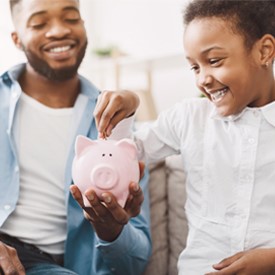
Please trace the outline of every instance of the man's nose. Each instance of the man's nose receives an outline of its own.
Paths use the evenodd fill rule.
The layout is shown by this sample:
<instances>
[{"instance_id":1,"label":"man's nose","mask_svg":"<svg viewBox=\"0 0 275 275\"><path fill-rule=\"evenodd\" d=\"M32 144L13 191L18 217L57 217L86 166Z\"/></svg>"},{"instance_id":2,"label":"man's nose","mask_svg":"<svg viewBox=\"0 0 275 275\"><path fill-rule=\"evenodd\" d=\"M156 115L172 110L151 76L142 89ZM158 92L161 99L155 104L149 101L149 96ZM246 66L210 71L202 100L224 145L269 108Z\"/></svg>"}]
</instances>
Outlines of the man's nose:
<instances>
[{"instance_id":1,"label":"man's nose","mask_svg":"<svg viewBox=\"0 0 275 275\"><path fill-rule=\"evenodd\" d=\"M71 33L71 29L62 22L58 21L54 21L56 22L52 22L52 23L46 34L47 39L48 38L53 38L51 37L57 38L61 38Z\"/></svg>"}]
</instances>

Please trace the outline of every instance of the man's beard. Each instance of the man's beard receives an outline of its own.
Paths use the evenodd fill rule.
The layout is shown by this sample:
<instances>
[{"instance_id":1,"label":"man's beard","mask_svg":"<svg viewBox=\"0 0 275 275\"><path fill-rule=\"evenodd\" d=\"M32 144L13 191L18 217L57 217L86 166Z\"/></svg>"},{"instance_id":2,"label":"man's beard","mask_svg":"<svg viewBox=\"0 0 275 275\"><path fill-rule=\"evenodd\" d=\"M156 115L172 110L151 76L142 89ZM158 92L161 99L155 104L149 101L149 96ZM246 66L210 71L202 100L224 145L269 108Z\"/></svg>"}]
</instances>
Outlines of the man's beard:
<instances>
[{"instance_id":1,"label":"man's beard","mask_svg":"<svg viewBox=\"0 0 275 275\"><path fill-rule=\"evenodd\" d=\"M72 66L59 69L54 69L50 67L48 63L44 60L40 58L35 54L32 51L24 50L28 61L31 66L36 72L50 80L55 81L63 81L68 80L75 76L77 73L79 67L85 55L86 50L87 46L87 40L86 42L80 50L78 54L76 63Z\"/></svg>"}]
</instances>

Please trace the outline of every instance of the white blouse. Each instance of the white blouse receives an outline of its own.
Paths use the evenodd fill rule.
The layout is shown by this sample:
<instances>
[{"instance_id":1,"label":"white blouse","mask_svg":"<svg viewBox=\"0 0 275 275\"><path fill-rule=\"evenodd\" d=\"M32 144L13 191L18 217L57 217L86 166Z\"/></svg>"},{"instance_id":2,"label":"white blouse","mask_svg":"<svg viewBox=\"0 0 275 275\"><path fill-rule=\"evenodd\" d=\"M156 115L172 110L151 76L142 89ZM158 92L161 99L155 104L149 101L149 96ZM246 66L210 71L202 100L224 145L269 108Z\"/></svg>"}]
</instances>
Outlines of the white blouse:
<instances>
[{"instance_id":1,"label":"white blouse","mask_svg":"<svg viewBox=\"0 0 275 275\"><path fill-rule=\"evenodd\" d=\"M245 108L239 115L227 117L220 117L215 111L214 105L207 99L197 98L185 100L161 114L156 122L140 129L135 134L136 141L139 146L140 157L144 157L149 163L162 159L171 154L181 154L187 178L186 184L187 192L186 212L189 224L189 234L186 248L181 254L178 262L179 274L190 275L203 274L213 270L211 266L224 258L241 251L261 247L275 247L275 126L275 101L261 108Z\"/></svg>"}]
</instances>

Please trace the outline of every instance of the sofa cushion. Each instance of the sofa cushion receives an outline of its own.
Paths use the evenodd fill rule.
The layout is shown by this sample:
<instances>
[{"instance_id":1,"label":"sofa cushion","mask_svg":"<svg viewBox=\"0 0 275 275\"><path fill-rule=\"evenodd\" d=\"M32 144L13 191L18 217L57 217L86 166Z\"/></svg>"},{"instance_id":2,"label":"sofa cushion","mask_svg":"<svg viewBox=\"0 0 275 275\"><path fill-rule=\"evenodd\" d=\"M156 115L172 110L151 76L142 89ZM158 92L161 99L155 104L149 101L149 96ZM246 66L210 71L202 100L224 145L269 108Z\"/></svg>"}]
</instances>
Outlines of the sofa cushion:
<instances>
[{"instance_id":1,"label":"sofa cushion","mask_svg":"<svg viewBox=\"0 0 275 275\"><path fill-rule=\"evenodd\" d=\"M149 167L150 174L149 183L150 206L151 220L152 249L152 255L149 262L146 270L144 274L149 275L154 275L167 274L168 268L168 252L169 248L168 243L168 238L167 223L168 219L167 204L167 192L166 175L165 162L160 162Z\"/></svg>"},{"instance_id":2,"label":"sofa cushion","mask_svg":"<svg viewBox=\"0 0 275 275\"><path fill-rule=\"evenodd\" d=\"M178 274L177 267L177 261L180 253L184 248L186 244L186 239L188 230L186 217L184 207L186 199L185 182L185 175L182 166L183 166L182 161L180 155L176 155L167 158L166 161L167 177L168 215L168 232L169 240L168 238L169 248L169 258L168 275L174 275Z\"/></svg>"}]
</instances>

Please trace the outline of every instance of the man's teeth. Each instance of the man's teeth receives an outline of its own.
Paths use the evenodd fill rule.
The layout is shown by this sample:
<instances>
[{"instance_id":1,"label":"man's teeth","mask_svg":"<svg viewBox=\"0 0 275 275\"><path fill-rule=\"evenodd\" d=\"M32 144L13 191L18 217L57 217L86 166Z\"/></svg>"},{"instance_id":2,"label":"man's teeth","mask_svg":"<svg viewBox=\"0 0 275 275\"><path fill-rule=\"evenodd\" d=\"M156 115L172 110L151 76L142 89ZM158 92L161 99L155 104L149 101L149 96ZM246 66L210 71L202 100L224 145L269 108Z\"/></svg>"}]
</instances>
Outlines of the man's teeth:
<instances>
[{"instance_id":1,"label":"man's teeth","mask_svg":"<svg viewBox=\"0 0 275 275\"><path fill-rule=\"evenodd\" d=\"M50 49L50 52L53 53L58 53L67 51L72 47L70 46L65 46L63 47L58 47Z\"/></svg>"},{"instance_id":2,"label":"man's teeth","mask_svg":"<svg viewBox=\"0 0 275 275\"><path fill-rule=\"evenodd\" d=\"M211 97L212 101L213 101L217 102L221 100L226 93L227 91L226 87L225 89L220 90L214 93L211 93Z\"/></svg>"}]
</instances>

